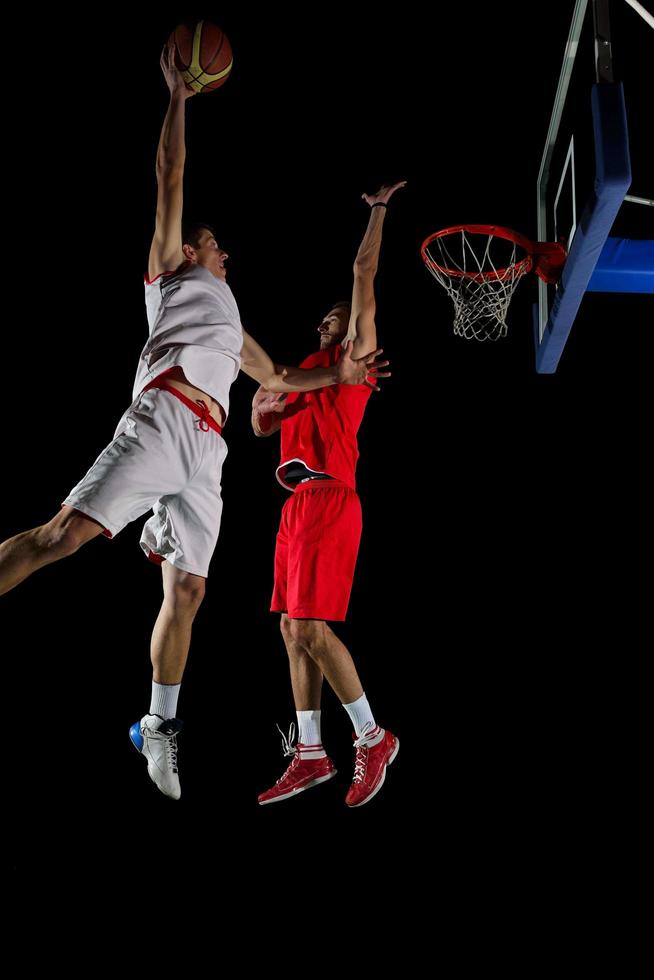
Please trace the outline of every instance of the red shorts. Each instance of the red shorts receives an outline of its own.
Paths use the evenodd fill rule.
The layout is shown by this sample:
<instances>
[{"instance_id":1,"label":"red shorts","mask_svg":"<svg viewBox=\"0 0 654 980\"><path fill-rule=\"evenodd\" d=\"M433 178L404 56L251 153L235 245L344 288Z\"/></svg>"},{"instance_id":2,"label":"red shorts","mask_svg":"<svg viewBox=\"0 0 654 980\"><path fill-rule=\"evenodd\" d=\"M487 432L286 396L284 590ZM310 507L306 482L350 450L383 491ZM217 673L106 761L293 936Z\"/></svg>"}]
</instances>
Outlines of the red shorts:
<instances>
[{"instance_id":1,"label":"red shorts","mask_svg":"<svg viewBox=\"0 0 654 980\"><path fill-rule=\"evenodd\" d=\"M335 480L314 480L298 485L284 506L276 542L274 588L271 607L272 612L286 612L290 618L341 621L345 619L350 596L362 529L361 505L357 493L345 484Z\"/></svg>"}]
</instances>

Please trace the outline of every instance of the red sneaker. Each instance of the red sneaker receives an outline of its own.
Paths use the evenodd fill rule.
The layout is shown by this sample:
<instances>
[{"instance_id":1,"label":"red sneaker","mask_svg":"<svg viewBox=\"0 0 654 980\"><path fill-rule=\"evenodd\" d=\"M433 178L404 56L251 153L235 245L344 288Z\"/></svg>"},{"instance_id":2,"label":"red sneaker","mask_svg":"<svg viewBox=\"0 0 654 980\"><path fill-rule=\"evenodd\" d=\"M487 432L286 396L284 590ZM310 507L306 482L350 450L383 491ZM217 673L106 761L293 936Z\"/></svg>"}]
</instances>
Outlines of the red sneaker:
<instances>
[{"instance_id":1,"label":"red sneaker","mask_svg":"<svg viewBox=\"0 0 654 980\"><path fill-rule=\"evenodd\" d=\"M359 739L353 734L356 751L354 778L345 800L348 807L358 807L370 801L382 787L385 779L387 766L393 762L399 749L399 740L389 731L379 728L372 734L366 735Z\"/></svg>"},{"instance_id":2,"label":"red sneaker","mask_svg":"<svg viewBox=\"0 0 654 980\"><path fill-rule=\"evenodd\" d=\"M331 759L327 755L320 758L306 758L322 748L322 746L308 746L298 742L296 746L291 745L295 727L292 724L288 739L282 734L285 749L284 755L293 755L293 760L287 769L273 787L257 796L260 805L283 800L300 793L307 789L331 779L337 772Z\"/></svg>"}]
</instances>

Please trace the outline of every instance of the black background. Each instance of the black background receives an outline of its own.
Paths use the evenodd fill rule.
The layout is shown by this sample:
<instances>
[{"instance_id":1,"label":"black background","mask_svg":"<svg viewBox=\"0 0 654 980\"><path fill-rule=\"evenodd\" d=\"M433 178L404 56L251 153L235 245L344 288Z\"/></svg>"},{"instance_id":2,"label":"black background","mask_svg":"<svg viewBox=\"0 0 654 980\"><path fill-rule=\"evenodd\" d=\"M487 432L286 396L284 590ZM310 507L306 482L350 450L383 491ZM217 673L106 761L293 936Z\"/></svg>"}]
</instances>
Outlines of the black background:
<instances>
[{"instance_id":1,"label":"black background","mask_svg":"<svg viewBox=\"0 0 654 980\"><path fill-rule=\"evenodd\" d=\"M449 300L420 263L419 243L437 228L462 222L496 222L536 237L535 184L573 4L552 18L524 16L524 4L429 12L411 3L387 16L367 3L307 11L160 8L139 15L116 7L80 20L42 14L24 40L18 14L5 25L11 44L5 73L5 327L3 333L3 538L47 521L106 444L126 406L146 330L142 277L154 223L156 145L168 98L157 59L175 23L199 15L220 23L232 41L235 68L224 89L188 102L185 212L213 223L229 256L229 277L246 327L278 362L297 363L316 348L316 326L333 301L349 295L353 259L369 214L359 195L391 180L409 181L388 208L377 284L379 336L394 374L372 398L360 432L359 490L364 510L364 533L348 623L335 629L353 653L376 718L397 733L403 746L377 799L353 812L343 802L353 765L349 719L328 689L323 700L323 737L340 777L284 805L258 808L256 798L284 769L275 722L286 728L295 715L277 617L269 614L274 538L285 493L274 480L278 440L255 440L248 425L254 383L242 375L232 390L221 534L194 637L179 707L182 800L175 804L158 794L127 738L128 726L148 709L150 688L149 637L160 602L160 575L139 553L140 522L37 574L3 600L2 641L5 661L11 864L21 869L46 858L82 868L140 860L148 867L172 840L182 861L226 862L230 854L276 856L310 841L373 841L385 858L427 854L439 841L454 863L485 847L510 851L537 838L542 855L584 801L597 768L618 764L612 744L642 648L642 564L651 503L646 483L652 298L595 294L587 296L555 377L535 375L531 317L537 280L522 282L511 305L509 338L492 346L453 338ZM622 3L615 12L616 64L628 90L635 194L651 194L642 75L648 28ZM617 233L645 237L647 215L627 204Z\"/></svg>"}]
</instances>

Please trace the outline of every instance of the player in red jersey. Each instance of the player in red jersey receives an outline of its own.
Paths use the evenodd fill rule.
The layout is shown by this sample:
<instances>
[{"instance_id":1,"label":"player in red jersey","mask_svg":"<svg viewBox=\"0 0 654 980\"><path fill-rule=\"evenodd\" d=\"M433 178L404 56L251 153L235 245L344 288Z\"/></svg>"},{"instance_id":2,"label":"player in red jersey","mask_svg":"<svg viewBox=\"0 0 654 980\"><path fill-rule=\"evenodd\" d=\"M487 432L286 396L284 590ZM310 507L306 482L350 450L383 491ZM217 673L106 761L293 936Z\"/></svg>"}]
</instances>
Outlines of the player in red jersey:
<instances>
[{"instance_id":1,"label":"player in red jersey","mask_svg":"<svg viewBox=\"0 0 654 980\"><path fill-rule=\"evenodd\" d=\"M271 610L281 613L281 629L288 654L292 686L298 721L298 743L293 746L294 726L284 743L285 753L294 759L273 787L259 796L259 804L281 801L333 777L336 771L321 742L320 703L323 676L335 692L353 722L356 757L353 781L345 800L350 808L365 804L381 789L388 766L399 751L399 739L376 724L350 653L327 623L345 620L361 534L361 505L356 491L355 472L358 455L357 434L372 388L338 385L286 396L269 393L262 386L253 399L252 424L256 435L267 436L281 430L281 459L276 478L293 493L284 506L276 544L274 589ZM352 341L354 357L376 350L374 279L377 269L387 203L398 188L405 186L403 181L363 197L370 207L369 223L355 259L352 301L335 304L319 325L320 350L303 361L302 368L337 364L345 344Z\"/></svg>"}]
</instances>

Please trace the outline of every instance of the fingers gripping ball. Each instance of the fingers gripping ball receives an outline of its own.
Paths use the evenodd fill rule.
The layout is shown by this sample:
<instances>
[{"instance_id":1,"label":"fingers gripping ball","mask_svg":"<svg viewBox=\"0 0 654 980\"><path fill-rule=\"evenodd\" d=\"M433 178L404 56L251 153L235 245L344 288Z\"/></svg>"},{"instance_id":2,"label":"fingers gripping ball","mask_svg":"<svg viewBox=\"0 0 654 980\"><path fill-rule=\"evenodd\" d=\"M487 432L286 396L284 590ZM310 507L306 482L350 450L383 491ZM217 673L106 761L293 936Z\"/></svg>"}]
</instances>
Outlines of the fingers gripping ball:
<instances>
[{"instance_id":1,"label":"fingers gripping ball","mask_svg":"<svg viewBox=\"0 0 654 980\"><path fill-rule=\"evenodd\" d=\"M208 21L180 24L171 35L170 40L175 41L175 64L182 73L184 80L188 86L198 93L211 91L223 85L229 76L233 61L231 45L228 38L219 27Z\"/></svg>"}]
</instances>

